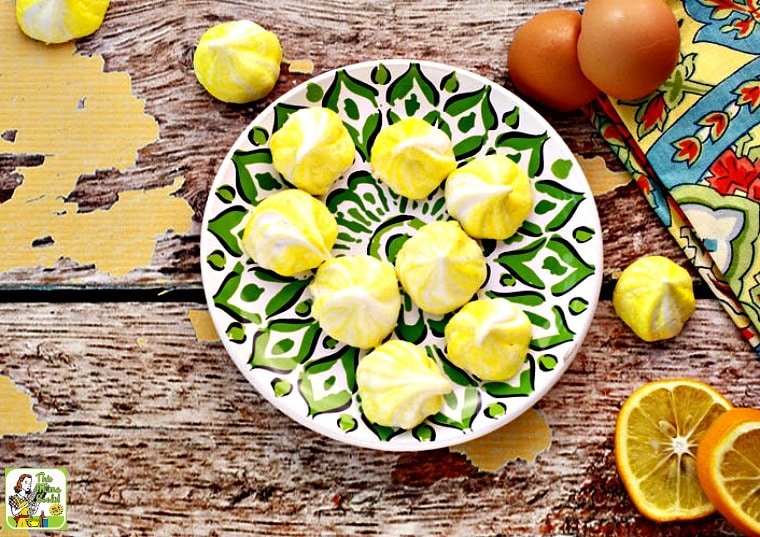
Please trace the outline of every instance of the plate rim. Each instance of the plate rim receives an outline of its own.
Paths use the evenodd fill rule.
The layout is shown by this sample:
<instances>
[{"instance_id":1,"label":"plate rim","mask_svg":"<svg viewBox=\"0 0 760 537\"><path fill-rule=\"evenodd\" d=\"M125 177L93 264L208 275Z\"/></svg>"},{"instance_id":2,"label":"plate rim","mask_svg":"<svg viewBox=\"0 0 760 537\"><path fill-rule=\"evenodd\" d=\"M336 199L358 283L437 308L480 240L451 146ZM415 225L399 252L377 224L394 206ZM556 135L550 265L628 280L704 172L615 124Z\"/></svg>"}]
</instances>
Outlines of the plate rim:
<instances>
[{"instance_id":1,"label":"plate rim","mask_svg":"<svg viewBox=\"0 0 760 537\"><path fill-rule=\"evenodd\" d=\"M298 84L270 103L248 122L220 162L209 186L201 222L199 251L202 287L210 317L228 356L252 388L281 414L315 433L352 446L386 452L414 452L446 448L474 440L492 433L520 417L548 394L565 374L577 355L590 330L598 306L603 280L603 241L601 224L595 199L584 173L576 157L556 130L533 106L507 88L484 76L461 67L434 61L405 58L391 58L357 62L325 71ZM224 168L242 143L248 139L248 133L260 117L271 114L278 105L289 100L294 96L302 94L307 85L331 78L341 71L349 72L374 67L380 64L399 66L419 65L423 67L457 73L503 93L523 111L527 112L539 120L551 138L556 138L567 151L563 158L571 161L586 182L585 194L593 207L592 219L599 247L590 252L586 259L594 261L595 269L591 277L595 282L593 295L589 298L587 310L588 322L584 323L575 336L569 350L563 355L561 363L553 370L554 374L549 381L525 397L510 400L512 406L517 408L508 419L494 420L493 425L477 430L461 431L463 435L445 440L419 441L413 443L385 441L370 437L353 437L334 428L326 428L305 415L286 411L272 393L260 389L250 378L250 372L235 357L231 341L224 336L225 327L221 326L214 312L213 292L207 282L209 268L204 260L208 254L208 234L207 227L214 190L223 182Z\"/></svg>"}]
</instances>

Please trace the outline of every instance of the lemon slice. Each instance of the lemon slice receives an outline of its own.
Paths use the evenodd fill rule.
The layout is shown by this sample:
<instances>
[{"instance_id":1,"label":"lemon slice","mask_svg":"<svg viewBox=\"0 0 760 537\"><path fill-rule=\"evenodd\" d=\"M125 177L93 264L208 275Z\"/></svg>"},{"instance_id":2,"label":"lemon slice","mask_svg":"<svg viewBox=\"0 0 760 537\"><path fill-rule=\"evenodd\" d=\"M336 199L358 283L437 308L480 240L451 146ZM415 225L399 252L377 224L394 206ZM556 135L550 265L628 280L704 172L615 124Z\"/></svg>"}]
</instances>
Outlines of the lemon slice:
<instances>
[{"instance_id":1,"label":"lemon slice","mask_svg":"<svg viewBox=\"0 0 760 537\"><path fill-rule=\"evenodd\" d=\"M621 479L631 499L639 511L646 517L660 522L697 519L711 514L715 509L701 488L697 473L697 448L710 425L721 415L732 407L731 403L709 385L692 379L666 379L645 384L632 393L620 409L615 427L615 459Z\"/></svg>"},{"instance_id":2,"label":"lemon slice","mask_svg":"<svg viewBox=\"0 0 760 537\"><path fill-rule=\"evenodd\" d=\"M36 40L51 44L66 42L90 35L102 25L110 0L16 0L16 19L21 30L28 36Z\"/></svg>"},{"instance_id":3,"label":"lemon slice","mask_svg":"<svg viewBox=\"0 0 760 537\"><path fill-rule=\"evenodd\" d=\"M201 85L213 96L221 101L240 104L262 99L272 91L279 77L282 58L282 48L276 35L249 20L237 20L227 22L211 27L202 34L195 51L193 61L195 74Z\"/></svg>"},{"instance_id":4,"label":"lemon slice","mask_svg":"<svg viewBox=\"0 0 760 537\"><path fill-rule=\"evenodd\" d=\"M631 264L621 273L613 293L613 305L617 315L642 339L649 342L672 338L679 334L695 310L696 304L691 279L687 271L666 257L658 256L647 256L637 260Z\"/></svg>"},{"instance_id":5,"label":"lemon slice","mask_svg":"<svg viewBox=\"0 0 760 537\"><path fill-rule=\"evenodd\" d=\"M401 305L401 298L398 284L393 265L367 255L357 255L330 259L320 266L310 287L313 297L312 314L326 333L336 340L358 348L370 348L379 345L392 331L396 325Z\"/></svg>"},{"instance_id":6,"label":"lemon slice","mask_svg":"<svg viewBox=\"0 0 760 537\"><path fill-rule=\"evenodd\" d=\"M706 495L717 509L733 526L746 535L760 535L760 408L732 408L715 419L699 442L696 458L699 481Z\"/></svg>"},{"instance_id":7,"label":"lemon slice","mask_svg":"<svg viewBox=\"0 0 760 537\"><path fill-rule=\"evenodd\" d=\"M315 268L331 257L330 251L337 237L338 227L335 219L325 204L302 191L295 189L281 191L266 198L257 205L252 212L246 225L242 238L242 246L255 262L261 266L284 276L291 276L303 271Z\"/></svg>"},{"instance_id":8,"label":"lemon slice","mask_svg":"<svg viewBox=\"0 0 760 537\"><path fill-rule=\"evenodd\" d=\"M494 154L475 159L452 172L446 180L445 191L446 208L451 216L458 220L466 232L472 237L501 240L506 239L513 235L531 212L533 199L530 181L525 171L504 155Z\"/></svg>"},{"instance_id":9,"label":"lemon slice","mask_svg":"<svg viewBox=\"0 0 760 537\"><path fill-rule=\"evenodd\" d=\"M486 260L479 244L465 233L455 220L433 222L424 226L413 236L406 241L398 252L395 263L397 276L403 288L422 310L436 314L444 314L455 310L469 301L485 281L487 274Z\"/></svg>"},{"instance_id":10,"label":"lemon slice","mask_svg":"<svg viewBox=\"0 0 760 537\"><path fill-rule=\"evenodd\" d=\"M338 178L349 169L354 160L355 150L353 140L338 114L329 109L320 107L310 107L298 110L290 116L280 129L271 136L270 145L274 167L288 182L314 195L324 195Z\"/></svg>"},{"instance_id":11,"label":"lemon slice","mask_svg":"<svg viewBox=\"0 0 760 537\"><path fill-rule=\"evenodd\" d=\"M368 420L381 426L411 429L441 409L444 401L443 396L452 391L453 387L451 382L441 371L436 363L419 347L409 342L400 340L390 340L360 359L356 372L356 379L362 411Z\"/></svg>"},{"instance_id":12,"label":"lemon slice","mask_svg":"<svg viewBox=\"0 0 760 537\"><path fill-rule=\"evenodd\" d=\"M443 180L456 168L456 162L451 141L445 133L419 118L407 118L385 127L379 132L371 150L370 163L376 177L385 183L396 194L413 199L423 199L440 185Z\"/></svg>"},{"instance_id":13,"label":"lemon slice","mask_svg":"<svg viewBox=\"0 0 760 537\"><path fill-rule=\"evenodd\" d=\"M477 300L464 305L449 321L445 328L445 338L447 346L447 354L450 361L462 369L484 381L505 381L517 374L525 361L532 333L532 325L526 314L519 308L508 300L503 298L487 298Z\"/></svg>"}]
</instances>

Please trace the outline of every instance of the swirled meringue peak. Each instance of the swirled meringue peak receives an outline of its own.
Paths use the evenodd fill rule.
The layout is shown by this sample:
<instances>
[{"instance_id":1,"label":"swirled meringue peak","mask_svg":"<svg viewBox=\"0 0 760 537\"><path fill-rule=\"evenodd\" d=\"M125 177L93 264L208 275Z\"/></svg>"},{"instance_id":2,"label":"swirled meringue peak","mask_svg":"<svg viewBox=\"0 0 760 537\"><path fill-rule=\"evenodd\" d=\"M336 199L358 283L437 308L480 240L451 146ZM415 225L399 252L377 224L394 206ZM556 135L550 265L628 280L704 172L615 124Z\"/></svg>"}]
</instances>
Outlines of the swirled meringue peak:
<instances>
[{"instance_id":1,"label":"swirled meringue peak","mask_svg":"<svg viewBox=\"0 0 760 537\"><path fill-rule=\"evenodd\" d=\"M242 248L261 266L284 276L292 276L300 272L315 268L331 257L331 250L337 237L338 229L336 220L323 202L298 189L288 189L278 192L262 200L253 210L246 225L242 238Z\"/></svg>"},{"instance_id":2,"label":"swirled meringue peak","mask_svg":"<svg viewBox=\"0 0 760 537\"><path fill-rule=\"evenodd\" d=\"M418 118L407 118L385 127L379 132L371 150L370 162L375 176L397 194L412 199L423 199L435 190L456 166L456 162L451 141L443 131Z\"/></svg>"},{"instance_id":3,"label":"swirled meringue peak","mask_svg":"<svg viewBox=\"0 0 760 537\"><path fill-rule=\"evenodd\" d=\"M382 426L411 429L441 409L444 401L443 396L452 391L453 387L451 382L441 371L437 363L425 353L423 349L412 343L400 340L390 340L360 359L356 372L356 376L362 411L368 420Z\"/></svg>"},{"instance_id":4,"label":"swirled meringue peak","mask_svg":"<svg viewBox=\"0 0 760 537\"><path fill-rule=\"evenodd\" d=\"M357 255L333 258L320 266L310 287L313 297L312 314L326 333L336 340L358 348L370 348L379 345L392 331L396 325L401 305L401 298L398 284L393 265L367 255Z\"/></svg>"},{"instance_id":5,"label":"swirled meringue peak","mask_svg":"<svg viewBox=\"0 0 760 537\"><path fill-rule=\"evenodd\" d=\"M484 157L476 158L450 174L446 182L445 189L446 208L450 215L459 221L466 232L473 237L500 240L507 239L515 233L532 211L533 199L530 181L525 171L506 156L499 154L493 154Z\"/></svg>"}]
</instances>

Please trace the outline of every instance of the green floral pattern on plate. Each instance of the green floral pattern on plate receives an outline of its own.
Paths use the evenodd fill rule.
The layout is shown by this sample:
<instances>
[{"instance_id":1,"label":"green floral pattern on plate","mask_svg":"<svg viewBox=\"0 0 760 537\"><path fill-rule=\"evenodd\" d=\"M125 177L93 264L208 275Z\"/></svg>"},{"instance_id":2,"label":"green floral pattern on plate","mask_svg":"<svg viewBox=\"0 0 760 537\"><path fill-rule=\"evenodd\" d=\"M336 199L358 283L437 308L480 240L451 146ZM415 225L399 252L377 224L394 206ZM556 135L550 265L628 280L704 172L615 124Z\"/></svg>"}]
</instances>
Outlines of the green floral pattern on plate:
<instances>
[{"instance_id":1,"label":"green floral pattern on plate","mask_svg":"<svg viewBox=\"0 0 760 537\"><path fill-rule=\"evenodd\" d=\"M529 106L503 88L467 71L435 63L391 60L354 65L321 75L285 94L255 119L233 146L214 180L205 211L201 239L202 277L210 312L225 346L237 366L262 395L291 418L327 436L356 445L387 450L422 450L452 445L481 436L514 419L537 402L563 374L584 339L596 307L602 271L601 233L593 197L577 162L556 132ZM365 253L393 262L403 242L425 223L450 218L446 211L442 187L425 199L414 201L393 194L373 177L368 162L373 141L382 127L406 117L421 117L450 135L458 162L499 151L526 169L534 184L534 210L515 236L506 241L481 241L489 266L489 277L477 296L504 297L523 307L534 327L530 350L522 371L508 382L480 382L446 360L443 330L449 317L424 314L405 296L394 336L421 345L456 385L440 412L410 431L377 426L362 416L354 369L365 352L342 344L325 335L310 315L311 299L308 288L313 273L287 279L255 265L242 250L239 240L251 208L264 197L289 186L272 167L268 141L294 111L307 106L325 106L340 114L354 141L357 153L354 165L323 199L340 224L334 255Z\"/></svg>"}]
</instances>

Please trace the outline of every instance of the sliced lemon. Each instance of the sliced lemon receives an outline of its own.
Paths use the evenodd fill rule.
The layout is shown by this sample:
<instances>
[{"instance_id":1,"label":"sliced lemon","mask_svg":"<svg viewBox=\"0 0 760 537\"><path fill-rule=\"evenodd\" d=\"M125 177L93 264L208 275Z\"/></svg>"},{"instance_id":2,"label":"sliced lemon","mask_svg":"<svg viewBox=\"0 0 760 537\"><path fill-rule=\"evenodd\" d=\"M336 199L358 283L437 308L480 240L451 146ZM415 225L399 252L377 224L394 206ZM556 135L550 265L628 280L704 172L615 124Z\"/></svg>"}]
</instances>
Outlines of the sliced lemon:
<instances>
[{"instance_id":1,"label":"sliced lemon","mask_svg":"<svg viewBox=\"0 0 760 537\"><path fill-rule=\"evenodd\" d=\"M714 420L700 441L697 450L697 475L707 496L723 516L735 527L747 536L760 536L760 409L750 408L735 408L726 412Z\"/></svg>"},{"instance_id":2,"label":"sliced lemon","mask_svg":"<svg viewBox=\"0 0 760 537\"><path fill-rule=\"evenodd\" d=\"M320 107L309 107L301 109L290 115L282 127L271 136L270 145L274 167L288 182L314 195L324 195L338 178L346 172L354 161L355 151L353 140L338 114L329 109Z\"/></svg>"},{"instance_id":3,"label":"sliced lemon","mask_svg":"<svg viewBox=\"0 0 760 537\"><path fill-rule=\"evenodd\" d=\"M646 341L664 340L678 335L695 310L696 305L691 278L687 271L666 257L658 256L646 256L637 260L624 269L619 278L613 293L613 305L616 313L634 332L637 336Z\"/></svg>"},{"instance_id":4,"label":"sliced lemon","mask_svg":"<svg viewBox=\"0 0 760 537\"><path fill-rule=\"evenodd\" d=\"M517 374L521 369L526 358L532 333L532 325L526 314L516 305L504 298L485 298L466 303L449 321L444 330L448 358L455 365L485 381L505 381Z\"/></svg>"},{"instance_id":5,"label":"sliced lemon","mask_svg":"<svg viewBox=\"0 0 760 537\"><path fill-rule=\"evenodd\" d=\"M234 20L211 27L202 34L195 51L193 61L195 74L201 85L214 97L225 102L242 104L264 98L272 91L279 77L282 58L282 50L279 40L275 34L248 20Z\"/></svg>"},{"instance_id":6,"label":"sliced lemon","mask_svg":"<svg viewBox=\"0 0 760 537\"><path fill-rule=\"evenodd\" d=\"M36 40L49 44L62 43L81 38L92 34L101 26L110 3L110 0L16 0L16 19L21 30L28 36Z\"/></svg>"},{"instance_id":7,"label":"sliced lemon","mask_svg":"<svg viewBox=\"0 0 760 537\"><path fill-rule=\"evenodd\" d=\"M362 411L368 420L381 426L411 429L441 409L444 401L443 396L452 391L453 387L451 382L441 371L436 363L418 346L406 341L398 340L390 340L360 359L356 372L356 378Z\"/></svg>"},{"instance_id":8,"label":"sliced lemon","mask_svg":"<svg viewBox=\"0 0 760 537\"><path fill-rule=\"evenodd\" d=\"M358 348L371 348L377 346L390 334L397 323L401 302L399 287L393 265L367 255L357 255L334 258L327 261L320 266L310 287L313 297L312 314L326 333L336 340Z\"/></svg>"},{"instance_id":9,"label":"sliced lemon","mask_svg":"<svg viewBox=\"0 0 760 537\"><path fill-rule=\"evenodd\" d=\"M423 199L440 185L445 178L456 168L456 162L451 141L445 133L420 118L407 118L385 127L379 132L371 149L370 163L376 177L387 185L396 194L413 199Z\"/></svg>"},{"instance_id":10,"label":"sliced lemon","mask_svg":"<svg viewBox=\"0 0 760 537\"><path fill-rule=\"evenodd\" d=\"M641 513L652 520L661 521L690 520L700 518L714 512L714 507L701 488L697 474L697 446L710 425L733 405L708 384L689 379L669 379L649 383L637 389L624 403L618 415L615 432L615 457L620 476L631 499Z\"/></svg>"},{"instance_id":11,"label":"sliced lemon","mask_svg":"<svg viewBox=\"0 0 760 537\"><path fill-rule=\"evenodd\" d=\"M475 159L455 170L448 176L445 186L445 198L447 210L451 216L458 220L466 232L472 237L501 240L509 238L516 232L531 212L533 201L531 185L527 173L505 155L494 154Z\"/></svg>"},{"instance_id":12,"label":"sliced lemon","mask_svg":"<svg viewBox=\"0 0 760 537\"><path fill-rule=\"evenodd\" d=\"M455 310L469 301L485 281L487 274L486 260L479 244L465 233L455 220L434 222L425 225L403 244L397 255L395 263L397 276L403 288L412 299L422 310L436 314L444 314Z\"/></svg>"},{"instance_id":13,"label":"sliced lemon","mask_svg":"<svg viewBox=\"0 0 760 537\"><path fill-rule=\"evenodd\" d=\"M336 220L325 204L302 191L295 189L287 189L265 198L253 210L246 225L242 238L243 249L261 266L284 276L292 276L300 272L315 268L331 257L331 249L337 237L338 229Z\"/></svg>"}]
</instances>

